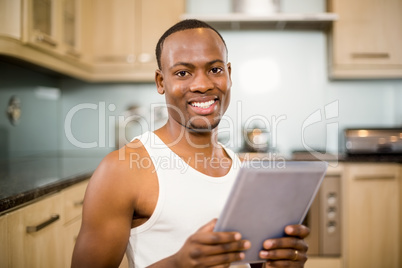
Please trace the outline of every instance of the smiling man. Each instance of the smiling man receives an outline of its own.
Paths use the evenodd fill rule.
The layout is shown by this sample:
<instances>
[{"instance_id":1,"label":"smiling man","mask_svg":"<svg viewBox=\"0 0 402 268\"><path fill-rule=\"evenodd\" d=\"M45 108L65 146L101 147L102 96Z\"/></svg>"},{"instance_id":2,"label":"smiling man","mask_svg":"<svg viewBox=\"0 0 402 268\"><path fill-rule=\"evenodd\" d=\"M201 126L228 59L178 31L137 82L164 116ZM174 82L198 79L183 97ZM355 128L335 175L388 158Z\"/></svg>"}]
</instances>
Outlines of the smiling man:
<instances>
[{"instance_id":1,"label":"smiling man","mask_svg":"<svg viewBox=\"0 0 402 268\"><path fill-rule=\"evenodd\" d=\"M104 159L92 176L85 196L82 225L73 256L72 267L118 267L125 252L132 267L229 267L231 263L245 258L243 252L250 247L250 242L241 239L241 234L234 232L213 232L213 228L231 188L240 166L237 156L217 142L217 127L230 102L231 78L231 66L228 62L226 45L219 33L207 24L196 20L187 20L178 23L166 31L157 44L156 53L159 68L156 72L155 77L158 92L165 95L169 115L166 125L153 132L146 132L121 149L110 154ZM306 260L307 246L303 239L310 231L303 225L286 226L287 238L266 240L262 246L260 257L267 260L266 267L303 267ZM164 159L174 160L167 165L161 165Z\"/></svg>"}]
</instances>

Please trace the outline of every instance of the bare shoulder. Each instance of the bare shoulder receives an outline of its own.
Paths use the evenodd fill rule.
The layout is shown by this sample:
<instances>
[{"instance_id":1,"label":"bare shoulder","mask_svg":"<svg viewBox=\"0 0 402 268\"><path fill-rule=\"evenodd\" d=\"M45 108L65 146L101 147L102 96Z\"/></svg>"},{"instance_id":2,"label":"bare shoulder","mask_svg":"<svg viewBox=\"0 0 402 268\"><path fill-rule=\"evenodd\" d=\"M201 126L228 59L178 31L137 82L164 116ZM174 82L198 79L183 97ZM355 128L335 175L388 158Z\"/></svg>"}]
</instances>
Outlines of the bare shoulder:
<instances>
[{"instance_id":1,"label":"bare shoulder","mask_svg":"<svg viewBox=\"0 0 402 268\"><path fill-rule=\"evenodd\" d=\"M100 194L120 196L123 201L133 203L137 197L138 192L140 192L144 181L151 176L152 176L154 167L151 163L148 153L140 141L136 140L118 150L109 153L101 162L90 180L89 189L93 188L93 190Z\"/></svg>"},{"instance_id":2,"label":"bare shoulder","mask_svg":"<svg viewBox=\"0 0 402 268\"><path fill-rule=\"evenodd\" d=\"M135 141L130 145L108 154L101 162L91 178L85 194L81 229L76 244L73 257L73 267L117 267L123 257L128 241L132 224L134 211L141 209L142 203L137 201L141 199L141 194L145 186L142 182L152 175L152 167L148 168L140 168L136 165L132 165L133 157L149 157L147 151L139 141Z\"/></svg>"}]
</instances>

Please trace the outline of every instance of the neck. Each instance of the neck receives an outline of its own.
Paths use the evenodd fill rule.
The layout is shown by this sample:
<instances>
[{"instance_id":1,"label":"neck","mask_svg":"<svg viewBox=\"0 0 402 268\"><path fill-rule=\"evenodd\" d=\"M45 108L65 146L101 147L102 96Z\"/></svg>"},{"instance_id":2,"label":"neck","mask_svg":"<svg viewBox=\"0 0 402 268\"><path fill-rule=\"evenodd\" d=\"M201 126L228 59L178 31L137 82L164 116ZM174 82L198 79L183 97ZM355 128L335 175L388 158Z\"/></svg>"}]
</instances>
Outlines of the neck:
<instances>
[{"instance_id":1,"label":"neck","mask_svg":"<svg viewBox=\"0 0 402 268\"><path fill-rule=\"evenodd\" d=\"M217 127L211 130L206 131L202 130L198 131L190 129L184 126L173 120L168 120L168 122L161 128L154 132L162 139L162 140L172 148L180 149L180 151L185 151L190 152L197 153L201 152L207 155L213 155L215 149L219 148L217 141L217 135L218 129Z\"/></svg>"}]
</instances>

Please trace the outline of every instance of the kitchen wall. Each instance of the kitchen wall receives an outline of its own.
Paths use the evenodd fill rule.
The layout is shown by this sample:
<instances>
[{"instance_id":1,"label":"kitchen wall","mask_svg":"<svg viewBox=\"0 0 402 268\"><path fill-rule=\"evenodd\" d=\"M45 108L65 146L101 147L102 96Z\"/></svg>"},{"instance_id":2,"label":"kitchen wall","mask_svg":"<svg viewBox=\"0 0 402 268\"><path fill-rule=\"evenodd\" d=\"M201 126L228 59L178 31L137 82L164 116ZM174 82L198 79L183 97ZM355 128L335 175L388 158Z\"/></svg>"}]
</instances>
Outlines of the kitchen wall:
<instances>
[{"instance_id":1,"label":"kitchen wall","mask_svg":"<svg viewBox=\"0 0 402 268\"><path fill-rule=\"evenodd\" d=\"M60 142L60 137L59 132L60 126L59 122L61 116L59 112L61 105L59 85L59 79L7 62L0 61L0 158L23 156L46 152L53 152L59 148ZM9 101L14 95L19 99L21 111L20 119L14 125L9 121L6 113Z\"/></svg>"}]
</instances>

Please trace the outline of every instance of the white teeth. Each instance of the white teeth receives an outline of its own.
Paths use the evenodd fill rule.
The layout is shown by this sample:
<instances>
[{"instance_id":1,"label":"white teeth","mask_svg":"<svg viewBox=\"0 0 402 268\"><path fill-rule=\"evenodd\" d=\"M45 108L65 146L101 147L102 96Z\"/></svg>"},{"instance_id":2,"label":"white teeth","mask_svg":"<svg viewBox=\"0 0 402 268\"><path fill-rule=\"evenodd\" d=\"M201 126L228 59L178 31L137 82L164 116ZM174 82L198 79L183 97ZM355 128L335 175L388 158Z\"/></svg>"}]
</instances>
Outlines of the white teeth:
<instances>
[{"instance_id":1,"label":"white teeth","mask_svg":"<svg viewBox=\"0 0 402 268\"><path fill-rule=\"evenodd\" d=\"M192 102L191 104L192 106L205 109L205 108L209 108L215 101L216 100L210 100L212 101L204 102Z\"/></svg>"}]
</instances>

